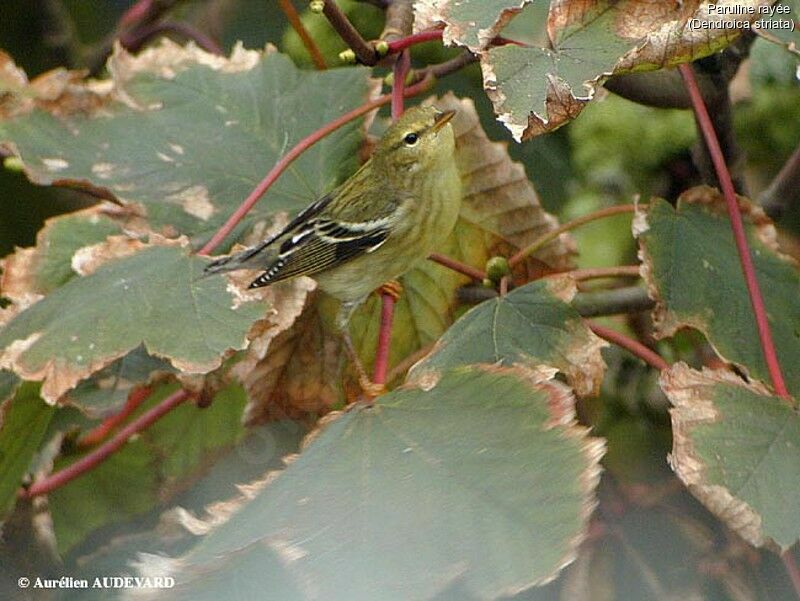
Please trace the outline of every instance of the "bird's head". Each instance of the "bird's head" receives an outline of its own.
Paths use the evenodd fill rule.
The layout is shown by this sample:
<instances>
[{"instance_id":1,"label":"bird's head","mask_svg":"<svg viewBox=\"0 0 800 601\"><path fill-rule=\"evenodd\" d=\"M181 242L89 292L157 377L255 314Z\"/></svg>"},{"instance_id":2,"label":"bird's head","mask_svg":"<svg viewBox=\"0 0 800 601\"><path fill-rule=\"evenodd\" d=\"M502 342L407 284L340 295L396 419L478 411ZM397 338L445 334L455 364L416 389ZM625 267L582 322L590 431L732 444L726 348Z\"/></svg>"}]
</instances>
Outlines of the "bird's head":
<instances>
[{"instance_id":1,"label":"bird's head","mask_svg":"<svg viewBox=\"0 0 800 601\"><path fill-rule=\"evenodd\" d=\"M393 124L389 127L377 145L374 156L376 160L381 162L389 171L412 173L436 167L441 160L447 160L451 158L455 146L453 129L449 122L455 114L453 110L443 111L431 106L418 106L409 109Z\"/></svg>"}]
</instances>

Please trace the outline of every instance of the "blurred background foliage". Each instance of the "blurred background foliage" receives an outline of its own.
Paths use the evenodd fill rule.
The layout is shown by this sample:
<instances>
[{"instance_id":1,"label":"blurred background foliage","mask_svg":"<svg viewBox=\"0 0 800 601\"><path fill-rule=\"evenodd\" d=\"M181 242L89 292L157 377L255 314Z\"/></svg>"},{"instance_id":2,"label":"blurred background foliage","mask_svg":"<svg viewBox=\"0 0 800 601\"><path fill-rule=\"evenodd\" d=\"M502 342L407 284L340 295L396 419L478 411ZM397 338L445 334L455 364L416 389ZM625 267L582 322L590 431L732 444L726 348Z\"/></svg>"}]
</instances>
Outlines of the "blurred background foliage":
<instances>
[{"instance_id":1,"label":"blurred background foliage","mask_svg":"<svg viewBox=\"0 0 800 601\"><path fill-rule=\"evenodd\" d=\"M732 593L744 580L758 598L787 598L779 561L773 555L754 551L733 537L679 486L665 462L671 443L666 400L656 385L654 374L615 348L604 351L610 370L600 397L581 402L581 418L609 441L599 514L605 528L593 534L597 543L553 586L523 595L526 599L553 599L556 590L579 591L588 577L594 584L594 599L636 599L655 590L684 591L691 598L725 599L750 598ZM523 144L514 143L506 129L496 121L482 88L479 68L474 65L439 82L437 92L451 91L474 100L489 137L508 143L512 157L523 163L546 208L564 221L608 205L626 203L656 195L671 199L699 180L690 157L697 135L690 111L653 109L604 93L567 127ZM800 88L796 77L797 61L782 49L757 39L733 86L736 134L745 156L745 179L753 199L768 185L800 140ZM0 2L0 46L32 77L59 66L83 68L93 47L105 40L130 2L125 0L87 1L7 0ZM308 55L275 2L259 0L193 0L179 4L175 18L191 22L223 43L227 51L239 40L252 49L271 43L290 55L300 67L312 68ZM90 204L93 200L70 191L32 185L21 172L0 168L0 256L19 246L31 246L45 218ZM629 264L635 261L635 245L630 234L630 217L625 215L593 223L576 231L580 268ZM337 66L337 54L345 47L323 18L305 12L303 18L330 66ZM375 38L382 30L382 11L364 2L340 0L340 5L367 38ZM524 41L541 41L540 24L548 3L535 3L511 23L505 35ZM697 335L686 334L658 347L665 358L699 364ZM53 5L64 6L77 44L66 48L52 30ZM413 59L420 65L445 60L454 52L433 43L414 48ZM784 214L780 224L785 231L800 235L800 209L796 207ZM152 525L159 511L127 525L132 533ZM627 327L637 330L636 319L629 319ZM626 575L639 573L641 582ZM201 506L197 499L184 504Z\"/></svg>"}]
</instances>

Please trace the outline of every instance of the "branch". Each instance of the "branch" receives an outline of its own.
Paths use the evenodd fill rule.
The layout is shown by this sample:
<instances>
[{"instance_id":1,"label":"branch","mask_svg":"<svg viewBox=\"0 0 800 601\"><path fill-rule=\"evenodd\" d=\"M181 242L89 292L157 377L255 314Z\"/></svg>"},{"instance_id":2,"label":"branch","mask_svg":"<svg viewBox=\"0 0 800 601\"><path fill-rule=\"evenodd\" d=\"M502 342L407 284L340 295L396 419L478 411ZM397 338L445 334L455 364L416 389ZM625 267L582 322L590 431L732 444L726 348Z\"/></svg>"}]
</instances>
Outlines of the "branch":
<instances>
[{"instance_id":1,"label":"branch","mask_svg":"<svg viewBox=\"0 0 800 601\"><path fill-rule=\"evenodd\" d=\"M586 324L596 335L627 350L647 363L654 368L661 371L669 368L669 364L659 355L639 342L612 329L599 325L587 320Z\"/></svg>"},{"instance_id":2,"label":"branch","mask_svg":"<svg viewBox=\"0 0 800 601\"><path fill-rule=\"evenodd\" d=\"M302 140L280 159L265 177L248 196L240 206L206 244L197 252L201 255L208 255L223 241L292 162L311 146L323 138L352 120L390 102L392 95L383 95L345 114L314 132ZM409 97L427 90L432 83L432 79L428 79L405 89L405 95Z\"/></svg>"},{"instance_id":3,"label":"branch","mask_svg":"<svg viewBox=\"0 0 800 601\"><path fill-rule=\"evenodd\" d=\"M296 9L291 0L277 0L287 19L300 38L311 58L315 66L319 70L325 70L327 67L322 53L302 22Z\"/></svg>"},{"instance_id":4,"label":"branch","mask_svg":"<svg viewBox=\"0 0 800 601\"><path fill-rule=\"evenodd\" d=\"M685 63L679 67L688 91L692 98L695 114L708 148L724 194L735 241L755 317L763 354L775 390L781 398L789 399L789 394L781 370L775 349L763 299L756 276L733 183L729 172L709 114L696 83L691 65Z\"/></svg>"},{"instance_id":5,"label":"branch","mask_svg":"<svg viewBox=\"0 0 800 601\"><path fill-rule=\"evenodd\" d=\"M387 3L386 10L386 16L384 29L380 36L380 39L390 43L402 37L410 34L412 30L414 17L412 0L391 0Z\"/></svg>"},{"instance_id":6,"label":"branch","mask_svg":"<svg viewBox=\"0 0 800 601\"><path fill-rule=\"evenodd\" d=\"M35 482L26 490L20 491L20 496L27 498L47 494L64 485L100 464L121 447L134 435L144 430L190 397L189 393L183 390L178 390L156 406L141 415L121 430L111 439L88 453L79 460L58 472Z\"/></svg>"},{"instance_id":7,"label":"branch","mask_svg":"<svg viewBox=\"0 0 800 601\"><path fill-rule=\"evenodd\" d=\"M333 28L354 52L358 61L365 65L372 66L376 64L380 58L373 45L367 42L349 20L345 14L338 6L334 0L324 0L323 9L323 13L327 18Z\"/></svg>"},{"instance_id":8,"label":"branch","mask_svg":"<svg viewBox=\"0 0 800 601\"><path fill-rule=\"evenodd\" d=\"M567 272L571 277L577 281L581 281L595 279L622 277L631 277L638 278L640 275L640 265L631 265L629 266L623 266L599 268L595 268L577 269ZM560 275L560 273L544 276L551 277L556 275Z\"/></svg>"},{"instance_id":9,"label":"branch","mask_svg":"<svg viewBox=\"0 0 800 601\"><path fill-rule=\"evenodd\" d=\"M583 318L623 314L636 313L652 309L655 305L655 301L649 298L645 289L637 286L632 286L614 289L577 293L571 303L571 304Z\"/></svg>"},{"instance_id":10,"label":"branch","mask_svg":"<svg viewBox=\"0 0 800 601\"><path fill-rule=\"evenodd\" d=\"M786 209L794 203L800 202L800 146L798 146L777 175L767 189L763 191L759 198L760 203L769 217L775 220L780 219Z\"/></svg>"},{"instance_id":11,"label":"branch","mask_svg":"<svg viewBox=\"0 0 800 601\"><path fill-rule=\"evenodd\" d=\"M582 317L593 317L635 313L651 309L654 305L654 301L648 297L645 290L637 286L633 286L606 290L587 292L578 292L570 303ZM495 289L479 286L467 286L458 290L458 301L470 304L474 304L498 297L499 293Z\"/></svg>"},{"instance_id":12,"label":"branch","mask_svg":"<svg viewBox=\"0 0 800 601\"><path fill-rule=\"evenodd\" d=\"M433 253L427 257L430 260L440 264L450 269L480 282L481 282L486 278L486 274L483 271L446 256L438 253Z\"/></svg>"},{"instance_id":13,"label":"branch","mask_svg":"<svg viewBox=\"0 0 800 601\"><path fill-rule=\"evenodd\" d=\"M592 221L614 215L633 212L636 210L637 205L631 204L617 205L598 210L561 225L557 228L548 232L537 239L528 246L518 252L509 259L509 265L513 267L532 254L564 233L579 226ZM639 203L639 207L645 209L647 205Z\"/></svg>"}]
</instances>

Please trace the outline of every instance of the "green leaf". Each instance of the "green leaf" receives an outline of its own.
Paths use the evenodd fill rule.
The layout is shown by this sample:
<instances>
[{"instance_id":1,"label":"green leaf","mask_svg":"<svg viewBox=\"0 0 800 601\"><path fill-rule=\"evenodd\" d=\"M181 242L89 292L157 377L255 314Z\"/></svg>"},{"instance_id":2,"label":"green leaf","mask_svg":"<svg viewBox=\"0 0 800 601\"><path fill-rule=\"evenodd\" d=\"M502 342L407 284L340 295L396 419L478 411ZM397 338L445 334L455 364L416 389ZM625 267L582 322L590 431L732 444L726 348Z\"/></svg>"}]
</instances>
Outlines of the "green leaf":
<instances>
[{"instance_id":1,"label":"green leaf","mask_svg":"<svg viewBox=\"0 0 800 601\"><path fill-rule=\"evenodd\" d=\"M159 465L157 457L141 439L128 442L105 461L83 473L79 477L49 493L48 502L59 552L65 554L82 541L89 533L106 526L130 519L151 509L159 502ZM56 460L53 471L57 472L67 467L78 458L71 457Z\"/></svg>"},{"instance_id":2,"label":"green leaf","mask_svg":"<svg viewBox=\"0 0 800 601\"><path fill-rule=\"evenodd\" d=\"M37 235L37 245L32 248L17 249L15 253L3 259L3 295L19 303L30 302L31 298L49 293L77 275L72 266L72 259L77 250L93 244L104 242L108 236L121 233L121 225L106 214L106 209L101 205L97 205L92 208L48 219Z\"/></svg>"},{"instance_id":3,"label":"green leaf","mask_svg":"<svg viewBox=\"0 0 800 601\"><path fill-rule=\"evenodd\" d=\"M462 316L442 337L429 355L412 369L409 378L417 381L430 372L440 372L453 367L480 363L506 365L520 364L528 367L549 366L564 372L573 387L582 395L598 391L606 367L599 350L606 344L589 330L578 313L568 303L575 294L575 283L568 278L549 278L538 280L514 290L507 295L483 302Z\"/></svg>"},{"instance_id":4,"label":"green leaf","mask_svg":"<svg viewBox=\"0 0 800 601\"><path fill-rule=\"evenodd\" d=\"M504 26L532 0L463 0L457 1L421 0L415 3L415 30L420 31L441 24L446 24L443 34L444 44L454 43L468 47L473 52L477 52L485 48Z\"/></svg>"},{"instance_id":5,"label":"green leaf","mask_svg":"<svg viewBox=\"0 0 800 601\"><path fill-rule=\"evenodd\" d=\"M106 263L88 276L74 279L11 319L0 332L0 365L8 366L23 378L44 381L42 391L45 400L55 401L83 379L143 344L148 353L168 359L176 369L193 373L203 373L219 367L223 353L229 349L240 349L246 346L246 335L255 320L264 315L265 303L251 302L238 306L222 278L198 279L203 267L203 260L189 255L187 249L174 246L149 246L132 255Z\"/></svg>"},{"instance_id":6,"label":"green leaf","mask_svg":"<svg viewBox=\"0 0 800 601\"><path fill-rule=\"evenodd\" d=\"M759 15L762 26L753 30L764 39L770 42L782 45L797 58L800 59L800 33L797 29L797 23L800 18L800 2L796 0L784 0L769 7L774 12Z\"/></svg>"},{"instance_id":7,"label":"green leaf","mask_svg":"<svg viewBox=\"0 0 800 601\"><path fill-rule=\"evenodd\" d=\"M158 508L189 488L207 472L221 456L232 449L246 434L241 418L246 396L239 385L225 387L215 395L210 406L202 409L189 402L181 404L127 443L107 460L49 495L59 549L66 553L95 530L113 525L120 527L138 515ZM159 387L137 411L131 419L154 407L177 389L175 385ZM77 459L74 455L57 460L54 471L65 468Z\"/></svg>"},{"instance_id":8,"label":"green leaf","mask_svg":"<svg viewBox=\"0 0 800 601\"><path fill-rule=\"evenodd\" d=\"M210 406L201 409L190 403L185 403L169 413L144 432L142 436L163 459L158 467L168 486L173 487L195 475L198 470L210 464L216 454L233 446L245 433L242 423L242 414L246 400L243 390L238 386L229 386L216 394Z\"/></svg>"},{"instance_id":9,"label":"green leaf","mask_svg":"<svg viewBox=\"0 0 800 601\"><path fill-rule=\"evenodd\" d=\"M742 28L698 27L696 23L720 20L715 16L710 17L704 5L695 3L673 4L653 2L643 4L637 0L588 0L577 4L571 0L554 0L550 5L548 24L551 47L525 47L512 44L490 48L481 54L484 85L500 121L504 123L519 142L559 127L577 116L585 104L594 97L597 87L612 75L670 67L710 55L724 48L739 36ZM758 17L754 15L737 15L738 22L753 21ZM754 6L771 4L765 0L753 0L745 4ZM721 20L733 20L729 15Z\"/></svg>"},{"instance_id":10,"label":"green leaf","mask_svg":"<svg viewBox=\"0 0 800 601\"><path fill-rule=\"evenodd\" d=\"M574 422L573 399L564 386L555 382L536 382L530 372L498 368L449 371L423 389L408 386L385 395L373 406L358 405L325 426L294 461L270 483L251 491L239 510L214 530L174 566L176 580L188 585L192 578L197 599L211 598L219 582L260 582L267 587L274 577L283 583L284 599L299 598L292 588L306 591L309 582L318 598L343 599L380 598L385 600L429 598L461 577L466 589L485 599L551 579L574 555L576 543L582 538L592 508L602 444ZM263 557L268 567L253 558L253 553Z\"/></svg>"},{"instance_id":11,"label":"green leaf","mask_svg":"<svg viewBox=\"0 0 800 601\"><path fill-rule=\"evenodd\" d=\"M9 380L6 372L1 372L3 376L2 393L0 407L0 523L13 507L23 478L30 466L31 460L41 444L49 423L56 408L43 402L38 393L38 385L29 382L21 383L14 394L11 386L6 385Z\"/></svg>"},{"instance_id":12,"label":"green leaf","mask_svg":"<svg viewBox=\"0 0 800 601\"><path fill-rule=\"evenodd\" d=\"M767 544L784 551L800 540L800 505L796 501L800 496L800 417L787 401L770 394L763 385L756 383L747 384L728 371L693 370L684 364L677 364L661 375L661 385L674 407L671 411L674 441L670 463L679 477L696 497L729 526L752 544L759 546Z\"/></svg>"},{"instance_id":13,"label":"green leaf","mask_svg":"<svg viewBox=\"0 0 800 601\"><path fill-rule=\"evenodd\" d=\"M311 132L365 101L371 89L368 70L359 68L303 72L269 46L263 53L235 48L229 60L167 41L134 57L119 49L111 59L114 91L107 94L91 83L74 83L56 100L0 126L0 139L23 160L28 176L36 183L92 187L99 195L115 198L126 205L142 205L153 228L166 234L175 230L188 235L213 231L226 219L285 152ZM361 138L358 119L337 130L303 154L267 193L250 215L260 217L284 210L296 212L356 169ZM95 98L88 108L74 99Z\"/></svg>"},{"instance_id":14,"label":"green leaf","mask_svg":"<svg viewBox=\"0 0 800 601\"><path fill-rule=\"evenodd\" d=\"M150 355L140 346L79 383L75 388L67 392L64 401L78 408L88 416L98 418L107 416L121 410L132 390L138 386L146 385L167 374L173 374L177 372L168 362Z\"/></svg>"},{"instance_id":15,"label":"green leaf","mask_svg":"<svg viewBox=\"0 0 800 601\"><path fill-rule=\"evenodd\" d=\"M654 318L659 337L670 336L687 325L703 332L719 355L745 369L751 376L764 382L771 381L760 346L756 324L722 197L717 190L699 186L681 195L676 209L663 200L653 199L646 214L640 214L635 223L651 297L657 302ZM774 229L761 210L740 198L740 206L748 226L748 240L778 355L789 390L796 395L800 393L800 370L790 367L800 365L800 304L797 300L800 289L800 275L795 265L778 253Z\"/></svg>"}]
</instances>

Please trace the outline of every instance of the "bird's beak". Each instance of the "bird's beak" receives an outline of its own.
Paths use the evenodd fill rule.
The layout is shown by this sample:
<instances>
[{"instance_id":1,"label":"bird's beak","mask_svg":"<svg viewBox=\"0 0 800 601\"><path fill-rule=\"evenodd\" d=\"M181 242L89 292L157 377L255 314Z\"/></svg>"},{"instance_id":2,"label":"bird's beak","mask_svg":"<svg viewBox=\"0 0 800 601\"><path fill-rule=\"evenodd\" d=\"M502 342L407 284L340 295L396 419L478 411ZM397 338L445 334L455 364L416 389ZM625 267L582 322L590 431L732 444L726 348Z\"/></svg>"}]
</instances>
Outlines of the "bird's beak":
<instances>
[{"instance_id":1,"label":"bird's beak","mask_svg":"<svg viewBox=\"0 0 800 601\"><path fill-rule=\"evenodd\" d=\"M434 125L431 127L434 132L438 131L452 119L457 112L453 110L446 110L448 111L439 112L434 118Z\"/></svg>"}]
</instances>

